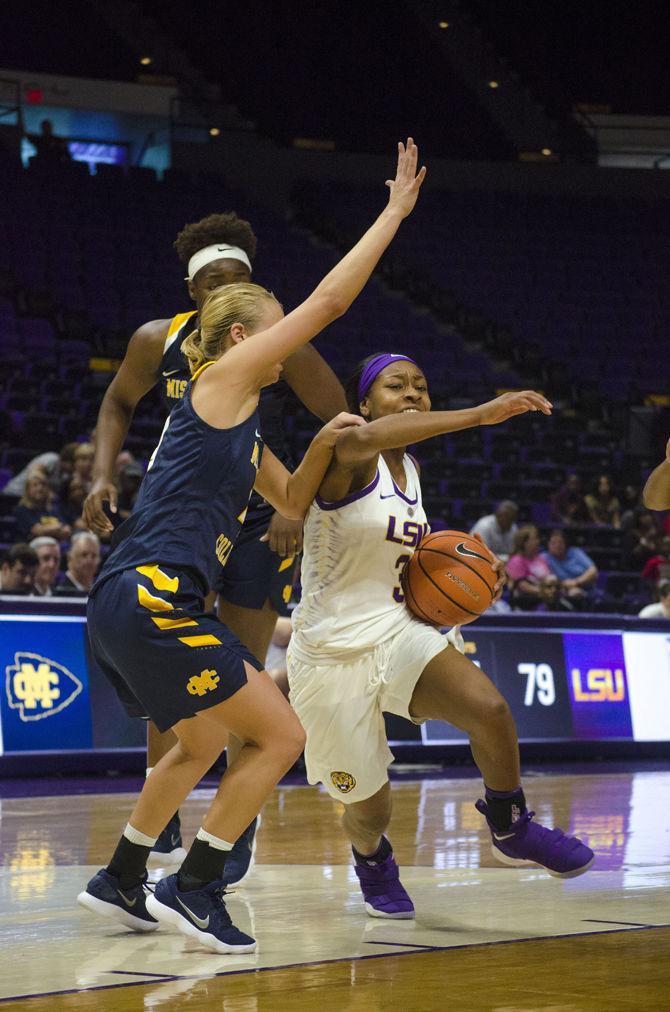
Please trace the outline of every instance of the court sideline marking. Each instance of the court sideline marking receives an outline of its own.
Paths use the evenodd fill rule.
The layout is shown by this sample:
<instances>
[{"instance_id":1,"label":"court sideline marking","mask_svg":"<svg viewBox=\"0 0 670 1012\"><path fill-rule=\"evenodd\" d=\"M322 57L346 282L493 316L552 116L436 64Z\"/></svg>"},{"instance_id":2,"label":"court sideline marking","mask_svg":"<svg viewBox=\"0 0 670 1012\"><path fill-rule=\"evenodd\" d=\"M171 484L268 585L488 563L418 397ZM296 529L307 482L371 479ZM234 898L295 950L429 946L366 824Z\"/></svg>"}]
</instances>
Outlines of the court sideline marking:
<instances>
[{"instance_id":1,"label":"court sideline marking","mask_svg":"<svg viewBox=\"0 0 670 1012\"><path fill-rule=\"evenodd\" d=\"M155 975L143 974L144 978L151 975L151 979L79 988L74 988L8 996L0 999L0 1004L12 1001L26 1001L34 998L49 997L86 993L183 980L210 980L214 978L329 965L346 962L354 962L390 958L390 952L357 956L347 956L328 959L218 972L214 974L174 975ZM670 927L670 923L635 927L605 929L604 931L578 932L556 935L535 936L487 942L467 943L451 946L431 946L393 953L393 957L408 956L429 952L445 952L542 941L548 941L582 937L586 935L595 936L658 930ZM114 974L140 975L142 971L123 971L113 970L103 972ZM393 943L371 943L375 944L395 944Z\"/></svg>"}]
</instances>

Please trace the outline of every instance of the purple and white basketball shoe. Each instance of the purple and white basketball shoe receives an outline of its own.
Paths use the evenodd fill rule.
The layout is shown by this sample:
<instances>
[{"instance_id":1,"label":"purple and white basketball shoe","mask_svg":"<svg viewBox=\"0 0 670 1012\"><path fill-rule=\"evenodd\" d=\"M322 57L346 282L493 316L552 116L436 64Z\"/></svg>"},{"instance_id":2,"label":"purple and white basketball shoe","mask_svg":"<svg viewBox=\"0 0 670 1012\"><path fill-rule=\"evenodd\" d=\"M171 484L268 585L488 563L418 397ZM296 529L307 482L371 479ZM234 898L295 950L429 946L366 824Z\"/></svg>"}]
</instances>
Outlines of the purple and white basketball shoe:
<instances>
[{"instance_id":1,"label":"purple and white basketball shoe","mask_svg":"<svg viewBox=\"0 0 670 1012\"><path fill-rule=\"evenodd\" d=\"M535 813L526 811L505 831L500 830L489 820L487 803L481 799L476 802L476 809L486 817L492 837L492 853L497 860L509 866L525 866L535 864L545 868L551 876L565 878L576 877L588 871L595 859L593 851L577 838L569 836L559 829L549 829L533 821Z\"/></svg>"}]
</instances>

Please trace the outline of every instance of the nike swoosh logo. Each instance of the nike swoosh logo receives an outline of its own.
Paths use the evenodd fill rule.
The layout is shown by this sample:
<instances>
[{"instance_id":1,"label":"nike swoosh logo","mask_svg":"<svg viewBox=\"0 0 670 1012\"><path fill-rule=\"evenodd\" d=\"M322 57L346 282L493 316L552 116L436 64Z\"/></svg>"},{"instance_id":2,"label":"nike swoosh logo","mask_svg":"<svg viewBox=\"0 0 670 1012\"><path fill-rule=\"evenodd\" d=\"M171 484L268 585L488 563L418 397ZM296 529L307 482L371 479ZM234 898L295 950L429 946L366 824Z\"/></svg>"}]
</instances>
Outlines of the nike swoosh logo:
<instances>
[{"instance_id":1,"label":"nike swoosh logo","mask_svg":"<svg viewBox=\"0 0 670 1012\"><path fill-rule=\"evenodd\" d=\"M175 847L179 844L179 837L180 836L172 834L170 840L171 838L171 844L174 848Z\"/></svg>"},{"instance_id":2,"label":"nike swoosh logo","mask_svg":"<svg viewBox=\"0 0 670 1012\"><path fill-rule=\"evenodd\" d=\"M128 908L131 908L135 906L137 901L137 896L132 901L127 898L121 890L117 889L116 891Z\"/></svg>"},{"instance_id":3,"label":"nike swoosh logo","mask_svg":"<svg viewBox=\"0 0 670 1012\"><path fill-rule=\"evenodd\" d=\"M205 920L198 917L182 902L178 896L176 896L177 901L195 925L204 930L209 927L210 918L209 914Z\"/></svg>"},{"instance_id":4,"label":"nike swoosh logo","mask_svg":"<svg viewBox=\"0 0 670 1012\"><path fill-rule=\"evenodd\" d=\"M380 493L380 499L384 500L385 499L391 498L395 498L395 493L387 494L385 495Z\"/></svg>"},{"instance_id":5,"label":"nike swoosh logo","mask_svg":"<svg viewBox=\"0 0 670 1012\"><path fill-rule=\"evenodd\" d=\"M162 374L163 377L168 377L178 373L182 370L178 369L173 369L175 370L167 371L163 371Z\"/></svg>"},{"instance_id":6,"label":"nike swoosh logo","mask_svg":"<svg viewBox=\"0 0 670 1012\"><path fill-rule=\"evenodd\" d=\"M260 433L256 430L255 433L255 437L258 438L262 438Z\"/></svg>"},{"instance_id":7,"label":"nike swoosh logo","mask_svg":"<svg viewBox=\"0 0 670 1012\"><path fill-rule=\"evenodd\" d=\"M459 554L466 556L476 558L485 561L490 562L490 559L469 549L463 542L462 542L455 546L455 551Z\"/></svg>"},{"instance_id":8,"label":"nike swoosh logo","mask_svg":"<svg viewBox=\"0 0 670 1012\"><path fill-rule=\"evenodd\" d=\"M500 834L493 833L494 839L498 841L502 841L511 838L515 836L515 833L504 834L498 835Z\"/></svg>"}]
</instances>

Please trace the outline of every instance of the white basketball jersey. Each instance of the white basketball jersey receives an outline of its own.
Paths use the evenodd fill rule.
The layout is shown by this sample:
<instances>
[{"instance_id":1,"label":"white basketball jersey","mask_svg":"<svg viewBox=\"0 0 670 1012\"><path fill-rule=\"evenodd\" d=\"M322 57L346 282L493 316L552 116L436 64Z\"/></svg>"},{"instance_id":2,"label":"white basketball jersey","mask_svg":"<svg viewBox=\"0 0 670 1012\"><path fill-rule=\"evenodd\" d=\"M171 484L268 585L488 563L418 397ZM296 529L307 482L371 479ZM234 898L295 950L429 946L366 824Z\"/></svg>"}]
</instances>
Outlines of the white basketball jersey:
<instances>
[{"instance_id":1,"label":"white basketball jersey","mask_svg":"<svg viewBox=\"0 0 670 1012\"><path fill-rule=\"evenodd\" d=\"M301 572L302 598L293 615L293 635L291 649L300 660L324 663L373 648L413 620L405 605L400 583L401 572L428 529L422 502L418 473L412 459L405 454L403 461L407 487L404 493L396 486L385 460L380 456L375 477L368 486L338 502L328 503L316 497L306 518Z\"/></svg>"}]
</instances>

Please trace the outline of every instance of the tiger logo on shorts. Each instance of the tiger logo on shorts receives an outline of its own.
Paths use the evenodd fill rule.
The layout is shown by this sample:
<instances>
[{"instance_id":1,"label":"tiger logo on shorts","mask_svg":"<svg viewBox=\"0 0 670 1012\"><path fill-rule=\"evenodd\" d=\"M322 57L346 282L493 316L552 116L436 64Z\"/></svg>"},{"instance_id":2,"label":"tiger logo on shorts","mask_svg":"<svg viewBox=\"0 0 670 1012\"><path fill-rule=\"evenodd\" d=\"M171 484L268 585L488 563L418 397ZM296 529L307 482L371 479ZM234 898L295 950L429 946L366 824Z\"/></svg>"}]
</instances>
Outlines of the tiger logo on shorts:
<instances>
[{"instance_id":1,"label":"tiger logo on shorts","mask_svg":"<svg viewBox=\"0 0 670 1012\"><path fill-rule=\"evenodd\" d=\"M344 794L348 793L356 787L356 779L349 773L342 771L332 771L330 775L331 780L334 786L340 793Z\"/></svg>"}]
</instances>

